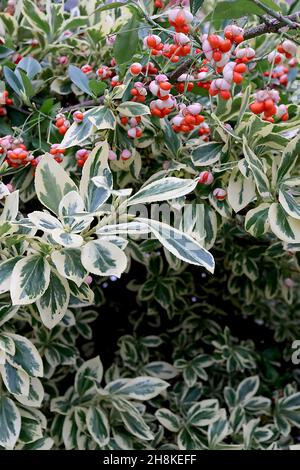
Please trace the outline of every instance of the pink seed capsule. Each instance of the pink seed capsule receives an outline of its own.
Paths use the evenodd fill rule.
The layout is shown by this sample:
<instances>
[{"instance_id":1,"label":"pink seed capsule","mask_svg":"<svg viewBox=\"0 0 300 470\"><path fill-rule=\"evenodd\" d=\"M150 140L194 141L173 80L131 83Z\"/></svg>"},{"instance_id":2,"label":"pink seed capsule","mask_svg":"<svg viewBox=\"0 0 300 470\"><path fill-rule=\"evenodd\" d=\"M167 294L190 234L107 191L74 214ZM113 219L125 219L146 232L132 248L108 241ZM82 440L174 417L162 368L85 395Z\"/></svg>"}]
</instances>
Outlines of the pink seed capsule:
<instances>
[{"instance_id":1,"label":"pink seed capsule","mask_svg":"<svg viewBox=\"0 0 300 470\"><path fill-rule=\"evenodd\" d=\"M58 60L59 64L64 65L68 64L69 60L67 56L60 56Z\"/></svg>"},{"instance_id":2,"label":"pink seed capsule","mask_svg":"<svg viewBox=\"0 0 300 470\"><path fill-rule=\"evenodd\" d=\"M89 151L86 149L79 149L76 153L75 155L77 160L80 159L84 158L85 157L89 154Z\"/></svg>"},{"instance_id":3,"label":"pink seed capsule","mask_svg":"<svg viewBox=\"0 0 300 470\"><path fill-rule=\"evenodd\" d=\"M200 173L198 182L199 184L208 185L212 184L212 183L214 180L213 174L211 172L207 171L204 171Z\"/></svg>"},{"instance_id":4,"label":"pink seed capsule","mask_svg":"<svg viewBox=\"0 0 300 470\"><path fill-rule=\"evenodd\" d=\"M7 189L11 192L13 192L15 189L14 185L10 183L9 182L6 186Z\"/></svg>"},{"instance_id":5,"label":"pink seed capsule","mask_svg":"<svg viewBox=\"0 0 300 470\"><path fill-rule=\"evenodd\" d=\"M89 286L91 284L93 280L92 276L88 275L85 279L85 281Z\"/></svg>"},{"instance_id":6,"label":"pink seed capsule","mask_svg":"<svg viewBox=\"0 0 300 470\"><path fill-rule=\"evenodd\" d=\"M109 150L108 159L112 161L117 159L117 156L115 152L111 150Z\"/></svg>"},{"instance_id":7,"label":"pink seed capsule","mask_svg":"<svg viewBox=\"0 0 300 470\"><path fill-rule=\"evenodd\" d=\"M289 278L285 278L283 282L284 286L288 288L292 288L295 284L296 283L292 280L294 279Z\"/></svg>"},{"instance_id":8,"label":"pink seed capsule","mask_svg":"<svg viewBox=\"0 0 300 470\"><path fill-rule=\"evenodd\" d=\"M80 111L75 111L73 114L73 118L75 122L82 122L84 118L84 114Z\"/></svg>"},{"instance_id":9,"label":"pink seed capsule","mask_svg":"<svg viewBox=\"0 0 300 470\"><path fill-rule=\"evenodd\" d=\"M201 104L197 103L196 103L189 105L187 108L188 112L193 115L198 115L201 111L202 107Z\"/></svg>"},{"instance_id":10,"label":"pink seed capsule","mask_svg":"<svg viewBox=\"0 0 300 470\"><path fill-rule=\"evenodd\" d=\"M127 159L131 158L131 152L129 150L125 149L121 152L120 158L121 157L122 160L129 160Z\"/></svg>"},{"instance_id":11,"label":"pink seed capsule","mask_svg":"<svg viewBox=\"0 0 300 470\"><path fill-rule=\"evenodd\" d=\"M214 188L213 195L216 199L221 201L225 199L227 195L227 191L221 188L216 188L215 190Z\"/></svg>"}]
</instances>

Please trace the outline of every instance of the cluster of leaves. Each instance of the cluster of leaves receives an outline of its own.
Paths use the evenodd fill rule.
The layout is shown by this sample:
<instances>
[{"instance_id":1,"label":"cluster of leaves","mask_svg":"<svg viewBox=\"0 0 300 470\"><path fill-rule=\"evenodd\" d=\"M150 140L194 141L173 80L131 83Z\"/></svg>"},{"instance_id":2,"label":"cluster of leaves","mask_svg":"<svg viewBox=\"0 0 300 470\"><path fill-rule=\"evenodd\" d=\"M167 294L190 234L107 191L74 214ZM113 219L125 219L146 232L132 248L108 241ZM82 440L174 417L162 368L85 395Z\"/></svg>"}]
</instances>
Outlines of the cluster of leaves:
<instances>
[{"instance_id":1,"label":"cluster of leaves","mask_svg":"<svg viewBox=\"0 0 300 470\"><path fill-rule=\"evenodd\" d=\"M135 59L146 66L150 56L143 46L143 38L154 31L167 40L171 33L163 15L155 14L153 1L108 2L85 0L68 13L60 2L24 0L15 5L14 13L0 12L0 34L5 38L0 48L2 91L7 89L14 102L0 122L1 137L10 135L22 141L39 162L35 170L30 164L17 168L9 166L2 151L0 158L0 449L283 449L296 443L300 419L299 370L291 364L292 342L299 338L300 207L299 198L300 109L297 103L297 70L291 74L288 87L280 90L290 118L284 122L270 123L250 113L249 106L254 89L264 87L262 72L267 69L266 53L276 47L277 35L253 39L260 59L243 84L236 86L231 100L212 102L203 88L186 91L180 97L183 103L201 102L211 131L209 143L194 133L182 136L173 131L168 118L158 119L150 115L150 100L144 104L131 101L130 90L135 80L127 69ZM263 10L250 0L247 20L242 1L213 2L190 1L195 20L194 48L201 45L197 32L221 28L234 17L244 25L256 25ZM113 60L122 84L115 87L85 74L80 68L88 62L94 69ZM83 109L83 122L72 122L62 140L54 124L58 111L69 117L75 109ZM141 118L143 133L140 139L130 140L119 117ZM116 323L109 324L104 336L117 338L109 353L101 345L97 330L111 313ZM158 57L153 59L159 70L171 75L178 66ZM211 187L197 184L200 170L210 170L215 178ZM165 204L161 219L142 210L159 201ZM111 147L118 152L129 148L132 156L127 160L109 160ZM81 170L76 163L75 152L83 147L91 151ZM67 150L60 164L49 153L51 144ZM221 201L214 197L213 188L226 188L227 198ZM271 0L260 2L279 11ZM283 6L283 13L291 13L294 7ZM129 301L124 324L124 299ZM172 224L165 216L172 213Z\"/></svg>"}]
</instances>

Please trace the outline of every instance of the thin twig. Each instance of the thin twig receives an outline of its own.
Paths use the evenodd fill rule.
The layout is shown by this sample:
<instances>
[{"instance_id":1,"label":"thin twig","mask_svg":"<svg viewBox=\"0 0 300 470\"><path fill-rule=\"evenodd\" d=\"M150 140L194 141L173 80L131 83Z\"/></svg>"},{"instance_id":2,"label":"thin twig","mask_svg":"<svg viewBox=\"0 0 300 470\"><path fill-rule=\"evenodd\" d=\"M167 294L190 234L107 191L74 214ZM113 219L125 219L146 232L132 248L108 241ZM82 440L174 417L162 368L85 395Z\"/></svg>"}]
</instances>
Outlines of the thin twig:
<instances>
[{"instance_id":1,"label":"thin twig","mask_svg":"<svg viewBox=\"0 0 300 470\"><path fill-rule=\"evenodd\" d=\"M63 113L69 112L77 109L88 107L91 107L103 104L103 97L101 97L97 100L89 100L83 101L77 104L66 107L61 110L62 114Z\"/></svg>"},{"instance_id":2,"label":"thin twig","mask_svg":"<svg viewBox=\"0 0 300 470\"><path fill-rule=\"evenodd\" d=\"M300 27L299 23L297 23L292 20L287 16L286 17L282 15L282 14L275 11L263 3L259 0L252 0L253 4L254 3L267 13L272 17L283 23L288 26L294 29Z\"/></svg>"},{"instance_id":3,"label":"thin twig","mask_svg":"<svg viewBox=\"0 0 300 470\"><path fill-rule=\"evenodd\" d=\"M250 39L262 35L270 33L276 33L280 32L280 29L286 26L286 22L281 18L280 20L273 18L268 18L268 20L264 19L265 22L253 27L246 29L244 33L244 39ZM300 29L300 26L298 22L300 19L300 11L284 17L285 20L287 19L292 21L293 26L289 26L289 29Z\"/></svg>"}]
</instances>

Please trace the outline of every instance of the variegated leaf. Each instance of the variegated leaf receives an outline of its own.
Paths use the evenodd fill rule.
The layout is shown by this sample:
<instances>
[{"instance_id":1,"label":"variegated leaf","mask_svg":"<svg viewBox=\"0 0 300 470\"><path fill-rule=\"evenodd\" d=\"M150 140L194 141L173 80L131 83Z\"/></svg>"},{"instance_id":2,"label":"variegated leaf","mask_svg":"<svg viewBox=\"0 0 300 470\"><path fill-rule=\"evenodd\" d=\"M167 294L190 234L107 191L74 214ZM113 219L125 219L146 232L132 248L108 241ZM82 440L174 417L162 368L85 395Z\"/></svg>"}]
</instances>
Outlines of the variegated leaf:
<instances>
[{"instance_id":1,"label":"variegated leaf","mask_svg":"<svg viewBox=\"0 0 300 470\"><path fill-rule=\"evenodd\" d=\"M84 212L84 203L82 198L77 191L70 191L69 193L65 194L61 201L59 205L59 216L62 217L70 216Z\"/></svg>"},{"instance_id":2,"label":"variegated leaf","mask_svg":"<svg viewBox=\"0 0 300 470\"><path fill-rule=\"evenodd\" d=\"M255 180L257 189L259 193L262 197L270 197L270 184L268 179L265 173L263 165L261 161L250 148L244 136L243 141L243 149L244 155Z\"/></svg>"},{"instance_id":3,"label":"variegated leaf","mask_svg":"<svg viewBox=\"0 0 300 470\"><path fill-rule=\"evenodd\" d=\"M6 221L14 221L16 218L18 213L19 207L19 192L18 190L13 192L6 196L4 206L2 212L0 216L0 223Z\"/></svg>"},{"instance_id":4,"label":"variegated leaf","mask_svg":"<svg viewBox=\"0 0 300 470\"><path fill-rule=\"evenodd\" d=\"M15 396L16 400L20 402L22 405L30 407L39 408L40 408L41 405L44 397L44 390L43 386L41 382L38 378L34 377L30 377L30 379L29 392L27 396L17 395Z\"/></svg>"},{"instance_id":5,"label":"variegated leaf","mask_svg":"<svg viewBox=\"0 0 300 470\"><path fill-rule=\"evenodd\" d=\"M247 212L245 219L245 229L253 236L257 238L263 235L267 232L269 228L268 215L270 204L266 203L263 203L255 208Z\"/></svg>"},{"instance_id":6,"label":"variegated leaf","mask_svg":"<svg viewBox=\"0 0 300 470\"><path fill-rule=\"evenodd\" d=\"M166 178L153 182L147 185L140 189L137 193L130 197L127 203L129 205L145 203L157 202L171 199L175 199L183 196L189 193L194 190L198 183L198 180L175 178L177 177L166 177Z\"/></svg>"},{"instance_id":7,"label":"variegated leaf","mask_svg":"<svg viewBox=\"0 0 300 470\"><path fill-rule=\"evenodd\" d=\"M192 156L192 160L195 166L207 166L217 162L221 155L223 144L216 142L210 142L201 145L195 150L193 151Z\"/></svg>"},{"instance_id":8,"label":"variegated leaf","mask_svg":"<svg viewBox=\"0 0 300 470\"><path fill-rule=\"evenodd\" d=\"M150 114L150 110L148 106L144 105L144 104L131 101L127 101L122 103L118 106L117 110L122 116L133 117L145 115Z\"/></svg>"},{"instance_id":9,"label":"variegated leaf","mask_svg":"<svg viewBox=\"0 0 300 470\"><path fill-rule=\"evenodd\" d=\"M279 201L281 205L287 214L296 219L300 219L300 210L299 195L295 196L294 193L292 185L286 184L284 184L284 183L280 185L279 194Z\"/></svg>"},{"instance_id":10,"label":"variegated leaf","mask_svg":"<svg viewBox=\"0 0 300 470\"><path fill-rule=\"evenodd\" d=\"M252 178L246 178L242 175L238 169L234 169L231 173L227 190L228 194L228 201L231 206L235 212L238 212L248 205L256 197L255 186Z\"/></svg>"},{"instance_id":11,"label":"variegated leaf","mask_svg":"<svg viewBox=\"0 0 300 470\"><path fill-rule=\"evenodd\" d=\"M155 415L158 420L165 428L171 432L177 432L180 430L181 426L182 425L180 416L177 415L165 408L159 408L155 413Z\"/></svg>"},{"instance_id":12,"label":"variegated leaf","mask_svg":"<svg viewBox=\"0 0 300 470\"><path fill-rule=\"evenodd\" d=\"M204 243L204 247L208 250L214 245L216 239L217 233L217 217L215 212L213 208L212 208L207 204L197 204L196 209L197 212L196 217L196 223L195 228L192 234L194 236L197 234L201 237Z\"/></svg>"},{"instance_id":13,"label":"variegated leaf","mask_svg":"<svg viewBox=\"0 0 300 470\"><path fill-rule=\"evenodd\" d=\"M12 306L11 303L6 303L5 305L1 305L0 308L0 326L1 326L12 318L17 312L19 308L19 306Z\"/></svg>"},{"instance_id":14,"label":"variegated leaf","mask_svg":"<svg viewBox=\"0 0 300 470\"><path fill-rule=\"evenodd\" d=\"M43 205L58 215L59 205L64 195L72 191L78 190L75 184L61 166L51 157L47 155L43 156L36 169L35 182L36 194Z\"/></svg>"},{"instance_id":15,"label":"variegated leaf","mask_svg":"<svg viewBox=\"0 0 300 470\"><path fill-rule=\"evenodd\" d=\"M4 333L1 333L0 336L0 349L3 351L8 353L9 354L14 355L15 353L15 345L13 340L11 337Z\"/></svg>"},{"instance_id":16,"label":"variegated leaf","mask_svg":"<svg viewBox=\"0 0 300 470\"><path fill-rule=\"evenodd\" d=\"M161 243L165 248L178 258L189 263L205 267L210 272L214 272L214 260L212 255L190 236L164 223L148 219L138 218L135 220L144 224L148 225L151 231L154 235Z\"/></svg>"},{"instance_id":17,"label":"variegated leaf","mask_svg":"<svg viewBox=\"0 0 300 470\"><path fill-rule=\"evenodd\" d=\"M11 399L1 394L0 399L0 445L7 449L13 449L18 439L20 433L21 427L21 418L19 410Z\"/></svg>"},{"instance_id":18,"label":"variegated leaf","mask_svg":"<svg viewBox=\"0 0 300 470\"><path fill-rule=\"evenodd\" d=\"M227 200L220 200L216 199L212 191L209 195L209 201L212 207L224 218L230 218L232 214L232 209L229 205Z\"/></svg>"},{"instance_id":19,"label":"variegated leaf","mask_svg":"<svg viewBox=\"0 0 300 470\"><path fill-rule=\"evenodd\" d=\"M30 304L34 302L44 294L48 286L50 277L50 268L49 264L45 258L39 255L33 254L35 255L30 255L18 261L15 265L12 272L12 277L13 281L10 286L10 292L13 305L21 305Z\"/></svg>"},{"instance_id":20,"label":"variegated leaf","mask_svg":"<svg viewBox=\"0 0 300 470\"><path fill-rule=\"evenodd\" d=\"M97 385L99 386L102 380L103 374L103 366L99 356L91 359L83 363L80 367L76 373L75 380L75 389L80 396L84 396L89 390L94 389Z\"/></svg>"},{"instance_id":21,"label":"variegated leaf","mask_svg":"<svg viewBox=\"0 0 300 470\"><path fill-rule=\"evenodd\" d=\"M3 381L5 385L9 392L15 395L23 395L27 396L29 394L30 378L29 376L22 368L11 365L7 359L4 365L0 364L0 372Z\"/></svg>"},{"instance_id":22,"label":"variegated leaf","mask_svg":"<svg viewBox=\"0 0 300 470\"><path fill-rule=\"evenodd\" d=\"M103 142L96 146L89 156L83 168L81 181L80 184L80 194L84 201L85 209L89 212L94 212L98 210L110 196L110 191L106 188L112 189L112 176L108 164L108 156L109 148L107 142ZM98 187L95 184L91 183L92 178L97 176L102 176L106 179L107 187Z\"/></svg>"},{"instance_id":23,"label":"variegated leaf","mask_svg":"<svg viewBox=\"0 0 300 470\"><path fill-rule=\"evenodd\" d=\"M81 250L74 248L65 248L59 251L52 251L51 258L54 263L56 268L60 275L75 282L79 287L87 276L87 272L82 265L81 260Z\"/></svg>"},{"instance_id":24,"label":"variegated leaf","mask_svg":"<svg viewBox=\"0 0 300 470\"><path fill-rule=\"evenodd\" d=\"M15 351L14 355L9 355L9 360L11 364L17 367L21 367L25 371L32 377L43 377L43 363L40 355L37 349L32 342L23 336L17 334L11 333L6 334L11 337L14 342L15 346Z\"/></svg>"},{"instance_id":25,"label":"variegated leaf","mask_svg":"<svg viewBox=\"0 0 300 470\"><path fill-rule=\"evenodd\" d=\"M58 274L55 270L51 270L49 286L43 296L37 300L36 304L41 317L43 323L47 328L52 329L55 325L59 323L65 314L67 310L69 302L70 295L70 291L68 283L65 279Z\"/></svg>"},{"instance_id":26,"label":"variegated leaf","mask_svg":"<svg viewBox=\"0 0 300 470\"><path fill-rule=\"evenodd\" d=\"M291 171L294 167L297 161L297 158L300 152L300 135L298 135L290 141L282 155L281 161L277 173L277 185L285 178L289 176Z\"/></svg>"},{"instance_id":27,"label":"variegated leaf","mask_svg":"<svg viewBox=\"0 0 300 470\"><path fill-rule=\"evenodd\" d=\"M269 209L268 215L270 227L273 232L279 239L289 243L300 243L300 220L290 217L284 210L281 205L277 203L273 203Z\"/></svg>"},{"instance_id":28,"label":"variegated leaf","mask_svg":"<svg viewBox=\"0 0 300 470\"><path fill-rule=\"evenodd\" d=\"M110 436L110 428L107 416L104 412L99 406L97 407L91 406L88 410L86 416L86 423L88 430L92 437L100 447L104 446L109 442Z\"/></svg>"},{"instance_id":29,"label":"variegated leaf","mask_svg":"<svg viewBox=\"0 0 300 470\"><path fill-rule=\"evenodd\" d=\"M10 290L11 275L15 266L17 262L21 260L22 258L21 256L17 256L7 260L0 263L0 294L1 294ZM0 316L0 320L1 322L1 318Z\"/></svg>"},{"instance_id":30,"label":"variegated leaf","mask_svg":"<svg viewBox=\"0 0 300 470\"><path fill-rule=\"evenodd\" d=\"M114 395L115 394L128 398L135 400L149 400L153 398L159 394L167 388L169 384L163 380L155 377L143 376L133 379L118 379L109 383L105 388L105 390Z\"/></svg>"},{"instance_id":31,"label":"variegated leaf","mask_svg":"<svg viewBox=\"0 0 300 470\"><path fill-rule=\"evenodd\" d=\"M91 241L84 245L82 251L81 260L82 264L87 271L102 276L114 275L118 277L125 271L127 264L127 258L124 252L113 243L103 240L94 240L96 241Z\"/></svg>"},{"instance_id":32,"label":"variegated leaf","mask_svg":"<svg viewBox=\"0 0 300 470\"><path fill-rule=\"evenodd\" d=\"M64 229L57 228L51 232L51 237L52 237L54 241L63 246L69 248L76 248L80 247L83 243L83 239L81 235L75 234L68 231L62 230Z\"/></svg>"},{"instance_id":33,"label":"variegated leaf","mask_svg":"<svg viewBox=\"0 0 300 470\"><path fill-rule=\"evenodd\" d=\"M88 140L94 131L95 127L90 118L97 112L95 107L83 113L84 117L82 122L73 122L67 131L61 143L60 144L60 148L68 148L79 145Z\"/></svg>"},{"instance_id":34,"label":"variegated leaf","mask_svg":"<svg viewBox=\"0 0 300 470\"><path fill-rule=\"evenodd\" d=\"M39 229L47 233L51 233L53 230L58 229L62 229L62 225L60 221L50 214L46 212L39 211L35 211L27 215L29 219L38 229Z\"/></svg>"},{"instance_id":35,"label":"variegated leaf","mask_svg":"<svg viewBox=\"0 0 300 470\"><path fill-rule=\"evenodd\" d=\"M145 234L150 232L150 229L148 225L149 224L133 221L132 222L116 224L114 225L106 225L98 229L97 229L96 233L102 236L107 235L112 235L117 234L124 235Z\"/></svg>"},{"instance_id":36,"label":"variegated leaf","mask_svg":"<svg viewBox=\"0 0 300 470\"><path fill-rule=\"evenodd\" d=\"M93 113L88 117L91 123L95 126L97 130L111 129L114 130L116 125L116 119L113 113L108 107L104 106L100 106L100 107L94 109Z\"/></svg>"}]
</instances>

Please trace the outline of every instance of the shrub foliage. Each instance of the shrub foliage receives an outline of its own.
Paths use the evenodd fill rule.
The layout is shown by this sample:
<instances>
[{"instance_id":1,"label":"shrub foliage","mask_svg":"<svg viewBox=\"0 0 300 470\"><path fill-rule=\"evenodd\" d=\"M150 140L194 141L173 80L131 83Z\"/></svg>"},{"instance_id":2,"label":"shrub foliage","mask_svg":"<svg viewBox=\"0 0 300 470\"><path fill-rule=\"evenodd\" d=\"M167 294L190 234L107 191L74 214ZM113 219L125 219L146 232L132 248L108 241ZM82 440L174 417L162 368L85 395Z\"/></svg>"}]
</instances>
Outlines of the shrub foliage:
<instances>
[{"instance_id":1,"label":"shrub foliage","mask_svg":"<svg viewBox=\"0 0 300 470\"><path fill-rule=\"evenodd\" d=\"M0 449L126 449L278 449L296 447L300 425L300 402L297 340L300 336L299 274L300 270L299 135L298 2L264 0L196 1L135 0L115 2L94 0L71 2L1 1L0 24L0 249Z\"/></svg>"}]
</instances>

